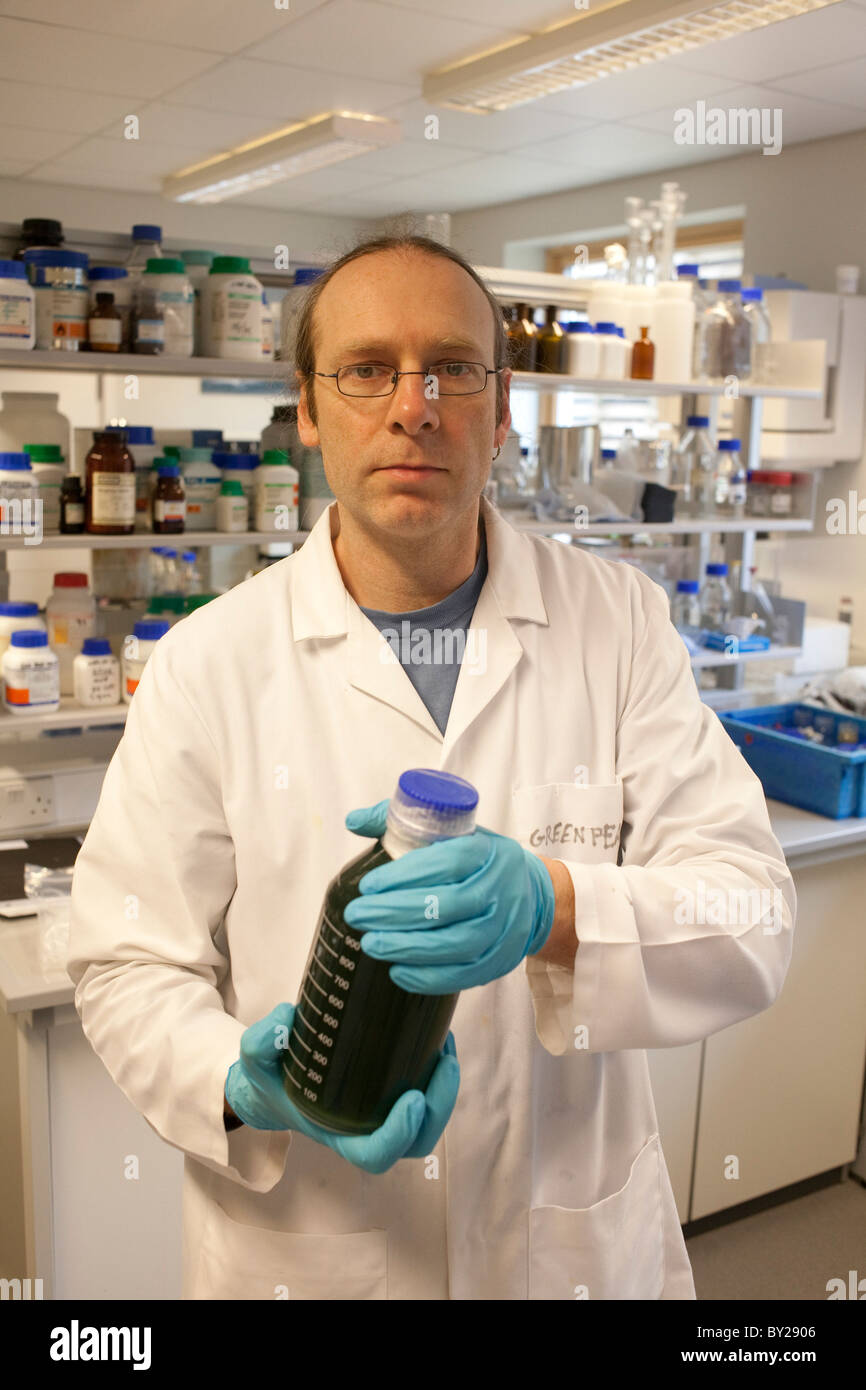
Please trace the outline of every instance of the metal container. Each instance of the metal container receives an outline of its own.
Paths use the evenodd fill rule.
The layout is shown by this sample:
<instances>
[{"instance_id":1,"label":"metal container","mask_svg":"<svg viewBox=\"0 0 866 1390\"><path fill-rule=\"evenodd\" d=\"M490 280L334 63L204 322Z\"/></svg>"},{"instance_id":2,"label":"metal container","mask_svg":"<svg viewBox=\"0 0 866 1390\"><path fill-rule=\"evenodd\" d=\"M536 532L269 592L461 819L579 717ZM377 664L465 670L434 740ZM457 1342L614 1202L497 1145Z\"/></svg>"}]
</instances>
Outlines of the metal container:
<instances>
[{"instance_id":1,"label":"metal container","mask_svg":"<svg viewBox=\"0 0 866 1390\"><path fill-rule=\"evenodd\" d=\"M575 485L590 484L600 463L600 428L596 425L577 427L540 426L538 488L552 491L568 504L575 499Z\"/></svg>"}]
</instances>

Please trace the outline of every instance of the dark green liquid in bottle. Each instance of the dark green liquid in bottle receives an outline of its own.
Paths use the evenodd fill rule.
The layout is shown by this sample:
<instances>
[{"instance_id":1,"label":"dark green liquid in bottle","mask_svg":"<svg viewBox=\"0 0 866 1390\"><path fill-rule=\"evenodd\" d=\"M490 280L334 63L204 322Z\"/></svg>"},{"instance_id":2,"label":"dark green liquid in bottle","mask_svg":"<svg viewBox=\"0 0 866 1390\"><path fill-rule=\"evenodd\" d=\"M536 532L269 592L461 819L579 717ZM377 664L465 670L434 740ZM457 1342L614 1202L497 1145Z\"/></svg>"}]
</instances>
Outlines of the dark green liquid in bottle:
<instances>
[{"instance_id":1,"label":"dark green liquid in bottle","mask_svg":"<svg viewBox=\"0 0 866 1390\"><path fill-rule=\"evenodd\" d=\"M390 980L391 962L374 961L360 948L361 932L345 924L342 910L359 895L358 884L365 873L392 860L379 840L372 847L348 862L328 886L283 1062L285 1090L290 1100L308 1119L330 1130L346 1134L370 1134L384 1122L394 1104L407 1089L425 1090L438 1062L459 994L431 996L404 991Z\"/></svg>"}]
</instances>

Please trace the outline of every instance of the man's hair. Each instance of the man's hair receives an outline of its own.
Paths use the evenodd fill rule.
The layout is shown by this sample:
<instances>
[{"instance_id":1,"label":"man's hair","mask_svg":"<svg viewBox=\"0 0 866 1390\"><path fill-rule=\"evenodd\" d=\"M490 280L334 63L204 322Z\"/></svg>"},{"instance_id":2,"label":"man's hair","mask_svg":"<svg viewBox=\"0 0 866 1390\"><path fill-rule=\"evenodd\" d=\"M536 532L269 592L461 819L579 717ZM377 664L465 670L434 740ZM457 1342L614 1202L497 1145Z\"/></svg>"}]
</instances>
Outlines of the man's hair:
<instances>
[{"instance_id":1,"label":"man's hair","mask_svg":"<svg viewBox=\"0 0 866 1390\"><path fill-rule=\"evenodd\" d=\"M380 236L363 240L327 268L324 274L313 283L304 300L297 320L293 353L289 353L306 388L307 405L313 425L317 423L314 393L315 350L314 339L314 314L320 295L333 276L346 265L365 256L390 251L414 251L449 260L463 269L482 290L490 306L494 323L494 346L493 367L502 368L509 365L509 345L502 312L497 300L474 269L459 253L426 236L410 234ZM505 394L502 376L496 376L496 424L500 423Z\"/></svg>"}]
</instances>

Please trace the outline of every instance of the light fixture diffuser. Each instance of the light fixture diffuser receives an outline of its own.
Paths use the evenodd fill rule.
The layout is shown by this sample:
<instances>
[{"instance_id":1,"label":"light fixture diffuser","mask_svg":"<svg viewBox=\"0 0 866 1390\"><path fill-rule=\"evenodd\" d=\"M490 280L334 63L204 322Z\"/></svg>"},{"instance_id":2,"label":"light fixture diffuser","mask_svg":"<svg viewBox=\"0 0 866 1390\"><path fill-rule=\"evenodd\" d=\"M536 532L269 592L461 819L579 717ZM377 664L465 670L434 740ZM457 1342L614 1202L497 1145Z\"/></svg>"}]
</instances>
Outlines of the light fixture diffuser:
<instances>
[{"instance_id":1,"label":"light fixture diffuser","mask_svg":"<svg viewBox=\"0 0 866 1390\"><path fill-rule=\"evenodd\" d=\"M399 124L376 116L347 113L329 113L294 125L184 169L164 180L162 195L177 202L218 203L398 142L402 134Z\"/></svg>"},{"instance_id":2,"label":"light fixture diffuser","mask_svg":"<svg viewBox=\"0 0 866 1390\"><path fill-rule=\"evenodd\" d=\"M714 5L699 0L611 0L538 34L469 60L463 60L428 76L423 83L423 97L436 104L482 114L526 104L561 90L581 86L601 78L683 53L704 45L837 4L841 0L732 0Z\"/></svg>"}]
</instances>

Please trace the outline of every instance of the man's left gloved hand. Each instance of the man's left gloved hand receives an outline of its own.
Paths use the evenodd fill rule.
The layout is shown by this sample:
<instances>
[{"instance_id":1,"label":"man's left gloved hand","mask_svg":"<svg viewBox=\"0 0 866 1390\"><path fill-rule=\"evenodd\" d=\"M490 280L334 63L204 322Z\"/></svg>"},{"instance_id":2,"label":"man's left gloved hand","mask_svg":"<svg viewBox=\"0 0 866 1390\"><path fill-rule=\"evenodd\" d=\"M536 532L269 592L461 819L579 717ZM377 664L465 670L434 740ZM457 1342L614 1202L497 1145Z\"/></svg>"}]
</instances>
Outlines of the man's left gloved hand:
<instances>
[{"instance_id":1,"label":"man's left gloved hand","mask_svg":"<svg viewBox=\"0 0 866 1390\"><path fill-rule=\"evenodd\" d=\"M513 839L479 827L470 835L453 837L410 852L365 874L358 885L362 896L353 900L344 911L345 922L362 932L361 947L370 958L395 963L389 972L394 984L412 993L448 994L487 983L509 973L527 956L543 948L554 921L555 895L550 873L542 861ZM360 835L379 836L384 832L388 801L352 812L346 818L347 828Z\"/></svg>"}]
</instances>

